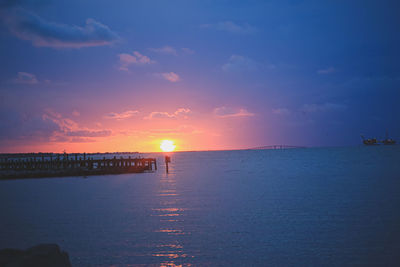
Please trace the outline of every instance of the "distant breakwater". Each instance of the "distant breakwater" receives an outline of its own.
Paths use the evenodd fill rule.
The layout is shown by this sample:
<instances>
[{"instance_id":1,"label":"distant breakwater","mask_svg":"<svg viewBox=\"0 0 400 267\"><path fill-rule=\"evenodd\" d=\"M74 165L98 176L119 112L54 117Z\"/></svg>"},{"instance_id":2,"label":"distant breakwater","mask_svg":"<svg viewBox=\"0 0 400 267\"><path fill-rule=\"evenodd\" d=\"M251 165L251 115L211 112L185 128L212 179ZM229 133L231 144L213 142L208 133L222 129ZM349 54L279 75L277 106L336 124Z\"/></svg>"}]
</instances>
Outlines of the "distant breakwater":
<instances>
[{"instance_id":1,"label":"distant breakwater","mask_svg":"<svg viewBox=\"0 0 400 267\"><path fill-rule=\"evenodd\" d=\"M105 158L101 159L86 158L86 154L84 154L83 158L76 155L71 158L66 154L62 156L58 155L54 159L52 156L39 158L26 158L14 159L2 158L0 161L0 179L38 178L50 177L102 175L109 174L139 173L156 170L157 168L157 163L155 158L130 158L132 157L124 158L122 157L118 158L114 157L110 159Z\"/></svg>"},{"instance_id":2,"label":"distant breakwater","mask_svg":"<svg viewBox=\"0 0 400 267\"><path fill-rule=\"evenodd\" d=\"M269 146L264 146L249 148L249 150L260 150L277 149L286 149L303 148L307 148L303 146L284 145L267 145Z\"/></svg>"}]
</instances>

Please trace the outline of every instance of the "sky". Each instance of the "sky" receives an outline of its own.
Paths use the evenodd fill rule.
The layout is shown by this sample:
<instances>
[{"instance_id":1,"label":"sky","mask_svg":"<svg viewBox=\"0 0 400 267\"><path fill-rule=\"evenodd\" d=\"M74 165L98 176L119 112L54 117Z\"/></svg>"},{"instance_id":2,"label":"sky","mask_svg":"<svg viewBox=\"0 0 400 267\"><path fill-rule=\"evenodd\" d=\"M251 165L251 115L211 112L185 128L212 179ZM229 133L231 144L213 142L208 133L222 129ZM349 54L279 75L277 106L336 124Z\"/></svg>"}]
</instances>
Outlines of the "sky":
<instances>
[{"instance_id":1,"label":"sky","mask_svg":"<svg viewBox=\"0 0 400 267\"><path fill-rule=\"evenodd\" d=\"M400 139L400 27L400 4L396 1L322 1L282 0L278 1L190 0L97 0L43 1L25 0L0 0L0 152L66 152L158 151L161 140L173 140L177 150L204 150L239 149L279 144L303 146L338 146L357 145L361 143L360 133L370 137L384 138L386 133L396 139Z\"/></svg>"}]
</instances>

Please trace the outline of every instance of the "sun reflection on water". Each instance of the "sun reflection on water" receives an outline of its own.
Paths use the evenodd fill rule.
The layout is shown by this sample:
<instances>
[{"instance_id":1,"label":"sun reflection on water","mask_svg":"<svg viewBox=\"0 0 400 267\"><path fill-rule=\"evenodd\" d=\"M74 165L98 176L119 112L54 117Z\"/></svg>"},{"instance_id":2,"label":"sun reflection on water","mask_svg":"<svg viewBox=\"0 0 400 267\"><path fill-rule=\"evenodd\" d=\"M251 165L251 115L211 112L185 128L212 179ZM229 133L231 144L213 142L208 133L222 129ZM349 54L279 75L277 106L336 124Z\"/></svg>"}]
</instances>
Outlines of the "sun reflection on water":
<instances>
[{"instance_id":1,"label":"sun reflection on water","mask_svg":"<svg viewBox=\"0 0 400 267\"><path fill-rule=\"evenodd\" d=\"M182 243L183 239L183 236L191 234L183 228L181 224L185 215L186 208L182 207L183 200L177 188L177 183L172 169L171 172L162 176L160 180L160 187L155 196L159 199L159 206L151 209L152 213L151 214L157 218L159 218L158 229L154 229L154 233L161 235L159 239L165 241L165 243L156 245L154 251L151 256L161 260L160 266L166 266L170 267L177 266L191 266L191 264L186 262L188 258L193 258L193 256L187 254Z\"/></svg>"},{"instance_id":2,"label":"sun reflection on water","mask_svg":"<svg viewBox=\"0 0 400 267\"><path fill-rule=\"evenodd\" d=\"M189 267L193 265L189 264L175 264L172 262L165 262L161 263L160 267L180 267L187 266Z\"/></svg>"}]
</instances>

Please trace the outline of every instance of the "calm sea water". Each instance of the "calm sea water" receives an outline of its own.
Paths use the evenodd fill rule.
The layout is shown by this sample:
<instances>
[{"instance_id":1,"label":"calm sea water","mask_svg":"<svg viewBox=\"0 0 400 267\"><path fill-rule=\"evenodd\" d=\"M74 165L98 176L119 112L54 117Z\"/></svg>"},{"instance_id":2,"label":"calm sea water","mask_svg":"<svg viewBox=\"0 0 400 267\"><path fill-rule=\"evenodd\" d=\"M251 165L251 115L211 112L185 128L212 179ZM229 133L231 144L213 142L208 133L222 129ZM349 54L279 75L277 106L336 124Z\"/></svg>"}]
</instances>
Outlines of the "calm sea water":
<instances>
[{"instance_id":1,"label":"calm sea water","mask_svg":"<svg viewBox=\"0 0 400 267\"><path fill-rule=\"evenodd\" d=\"M173 153L169 174L165 174L162 155L158 154L159 169L154 173L64 178L0 181L0 247L26 248L39 243L56 243L68 252L74 266L191 266L366 266L400 266L400 147L378 147L318 148L280 150L197 152Z\"/></svg>"}]
</instances>

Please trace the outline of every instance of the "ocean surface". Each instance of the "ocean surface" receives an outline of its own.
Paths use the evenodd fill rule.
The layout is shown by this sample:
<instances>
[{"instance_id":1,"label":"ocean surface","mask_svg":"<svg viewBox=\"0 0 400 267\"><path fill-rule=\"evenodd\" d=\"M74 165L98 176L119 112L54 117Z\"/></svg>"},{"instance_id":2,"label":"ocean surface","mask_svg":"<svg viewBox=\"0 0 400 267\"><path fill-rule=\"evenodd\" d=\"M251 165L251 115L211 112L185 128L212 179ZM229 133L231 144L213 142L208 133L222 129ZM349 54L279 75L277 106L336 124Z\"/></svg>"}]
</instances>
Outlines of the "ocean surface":
<instances>
[{"instance_id":1,"label":"ocean surface","mask_svg":"<svg viewBox=\"0 0 400 267\"><path fill-rule=\"evenodd\" d=\"M0 248L26 248L41 243L58 243L69 255L73 266L357 266L400 266L400 146L384 146L368 147L361 146L342 148L307 148L303 149L191 152L173 153L170 173L166 175L162 154L142 155L158 157L158 171L151 173L97 176L14 180L0 181Z\"/></svg>"}]
</instances>

